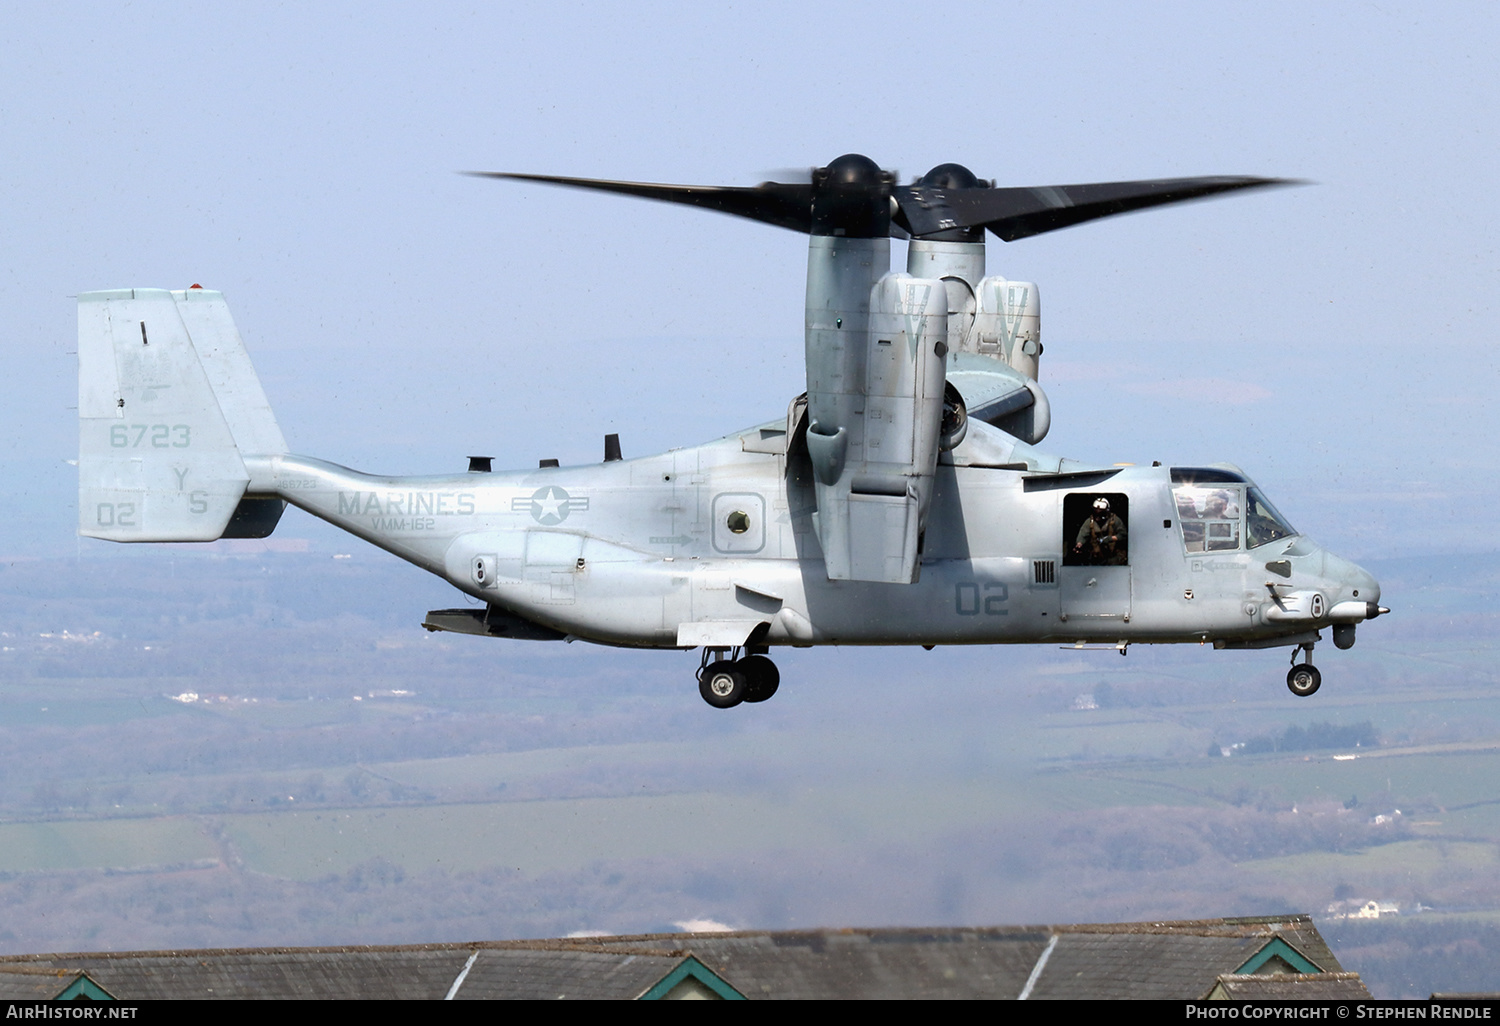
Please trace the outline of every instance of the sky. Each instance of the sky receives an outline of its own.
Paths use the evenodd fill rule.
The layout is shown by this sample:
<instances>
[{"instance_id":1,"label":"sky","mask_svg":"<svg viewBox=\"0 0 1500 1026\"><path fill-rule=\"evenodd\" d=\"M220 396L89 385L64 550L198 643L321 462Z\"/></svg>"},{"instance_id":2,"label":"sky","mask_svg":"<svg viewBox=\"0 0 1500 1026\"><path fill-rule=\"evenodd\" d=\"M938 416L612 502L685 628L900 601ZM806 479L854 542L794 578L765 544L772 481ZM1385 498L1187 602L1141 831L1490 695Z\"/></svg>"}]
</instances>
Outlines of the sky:
<instances>
[{"instance_id":1,"label":"sky","mask_svg":"<svg viewBox=\"0 0 1500 1026\"><path fill-rule=\"evenodd\" d=\"M1495 381L1497 9L1487 4L942 4L574 5L570 4L13 4L0 14L0 325L5 343L1 445L6 558L109 550L75 538L75 293L105 287L202 285L225 292L293 450L381 473L433 473L463 467L468 454L494 454L498 467L599 460L605 432L620 432L627 457L689 444L778 417L800 390L805 239L795 233L685 208L461 176L474 169L719 184L755 184L769 169L820 164L855 150L910 178L948 160L1012 186L1209 174L1281 175L1314 183L1123 217L989 249L989 272L1040 283L1053 430L1043 448L1099 462L1231 460L1246 468L1297 527L1352 558L1495 549L1488 513L1499 499ZM291 512L278 533L324 541L332 530Z\"/></svg>"}]
</instances>

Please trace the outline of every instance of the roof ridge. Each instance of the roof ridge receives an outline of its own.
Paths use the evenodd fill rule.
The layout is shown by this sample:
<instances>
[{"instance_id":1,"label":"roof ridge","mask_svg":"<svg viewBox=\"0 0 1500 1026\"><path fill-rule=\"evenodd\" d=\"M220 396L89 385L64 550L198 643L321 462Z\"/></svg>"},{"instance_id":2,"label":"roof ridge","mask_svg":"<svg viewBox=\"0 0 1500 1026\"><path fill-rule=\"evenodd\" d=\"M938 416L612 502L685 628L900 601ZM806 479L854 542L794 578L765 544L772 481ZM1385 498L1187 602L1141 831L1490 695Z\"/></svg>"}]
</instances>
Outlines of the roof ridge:
<instances>
[{"instance_id":1,"label":"roof ridge","mask_svg":"<svg viewBox=\"0 0 1500 1026\"><path fill-rule=\"evenodd\" d=\"M952 934L990 935L1120 933L1144 934L1198 932L1206 936L1251 936L1276 933L1280 930L1315 927L1310 913L1296 913L1287 915L1112 923L855 927L808 928L791 930L747 930L649 933L599 936L378 945L330 945L155 949L126 951L64 952L0 955L0 966L85 959L103 960L186 957L218 957L238 955L294 955L320 953L375 954L410 952L472 952L482 950L590 950L606 953L619 946L670 940L671 944L653 950L632 953L679 957L689 952L689 941L768 937L835 937ZM1248 930L1252 927L1264 927L1264 931Z\"/></svg>"}]
</instances>

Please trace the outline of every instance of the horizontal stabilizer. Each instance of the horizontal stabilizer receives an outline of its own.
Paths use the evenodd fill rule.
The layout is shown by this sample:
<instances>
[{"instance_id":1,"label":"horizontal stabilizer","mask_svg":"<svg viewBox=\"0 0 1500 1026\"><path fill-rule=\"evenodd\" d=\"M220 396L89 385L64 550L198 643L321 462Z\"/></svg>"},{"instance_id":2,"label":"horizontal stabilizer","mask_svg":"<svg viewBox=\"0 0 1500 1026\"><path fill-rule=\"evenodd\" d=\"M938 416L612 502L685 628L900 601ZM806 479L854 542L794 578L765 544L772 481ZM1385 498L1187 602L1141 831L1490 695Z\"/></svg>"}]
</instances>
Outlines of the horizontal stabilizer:
<instances>
[{"instance_id":1,"label":"horizontal stabilizer","mask_svg":"<svg viewBox=\"0 0 1500 1026\"><path fill-rule=\"evenodd\" d=\"M235 539L255 539L268 537L273 533L287 504L283 499L266 496L247 496L241 499L221 537Z\"/></svg>"}]
</instances>

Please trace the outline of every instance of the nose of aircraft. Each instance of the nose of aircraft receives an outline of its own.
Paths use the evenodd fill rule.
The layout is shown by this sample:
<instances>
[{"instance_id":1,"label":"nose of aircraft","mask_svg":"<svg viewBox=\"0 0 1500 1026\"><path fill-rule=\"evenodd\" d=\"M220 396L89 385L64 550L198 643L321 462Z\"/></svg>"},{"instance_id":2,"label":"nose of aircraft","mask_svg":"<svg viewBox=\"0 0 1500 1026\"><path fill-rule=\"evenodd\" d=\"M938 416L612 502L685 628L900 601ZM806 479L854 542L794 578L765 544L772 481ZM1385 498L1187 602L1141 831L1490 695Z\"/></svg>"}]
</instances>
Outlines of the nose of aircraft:
<instances>
[{"instance_id":1,"label":"nose of aircraft","mask_svg":"<svg viewBox=\"0 0 1500 1026\"><path fill-rule=\"evenodd\" d=\"M1378 605L1381 594L1380 584L1368 571L1354 563L1324 550L1324 575L1333 593L1331 597L1333 604L1350 599Z\"/></svg>"}]
</instances>

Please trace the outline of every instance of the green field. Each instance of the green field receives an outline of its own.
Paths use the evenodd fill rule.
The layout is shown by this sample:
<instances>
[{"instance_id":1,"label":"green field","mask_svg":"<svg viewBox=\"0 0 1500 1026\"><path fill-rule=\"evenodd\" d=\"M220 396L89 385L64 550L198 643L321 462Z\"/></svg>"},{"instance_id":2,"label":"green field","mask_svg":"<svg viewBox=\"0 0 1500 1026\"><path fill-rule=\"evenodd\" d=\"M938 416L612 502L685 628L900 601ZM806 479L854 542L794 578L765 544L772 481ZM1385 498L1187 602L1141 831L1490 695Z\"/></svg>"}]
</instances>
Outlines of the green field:
<instances>
[{"instance_id":1,"label":"green field","mask_svg":"<svg viewBox=\"0 0 1500 1026\"><path fill-rule=\"evenodd\" d=\"M202 824L192 817L167 816L149 819L131 819L70 822L0 824L0 872L11 873L92 868L133 871L203 865L217 861L219 853L216 845L206 834Z\"/></svg>"},{"instance_id":2,"label":"green field","mask_svg":"<svg viewBox=\"0 0 1500 1026\"><path fill-rule=\"evenodd\" d=\"M250 870L297 880L319 879L379 856L411 871L499 866L529 874L570 869L600 861L695 856L710 860L740 853L886 844L983 825L1044 821L1048 815L1126 808L1233 808L1251 799L1287 807L1345 805L1388 794L1419 835L1440 835L1453 841L1404 841L1353 854L1307 853L1282 860L1300 872L1326 861L1333 876L1368 875L1363 867L1406 861L1409 876L1492 861L1500 831L1500 751L1483 749L1406 754L1364 753L1352 761L1336 761L1327 753L1187 760L1092 761L981 774L956 785L944 766L928 774L899 760L883 771L840 769L837 751L817 751L810 773L784 772L747 786L735 782L769 738L718 745L724 780L674 780L674 769L695 757L678 746L638 744L401 762L367 767L369 772L430 792L483 788L520 795L530 786L580 790L612 782L617 793L470 802L420 802L376 808L288 807L274 812L0 824L0 873L84 867L122 869L202 863L221 855L209 832L220 831ZM1096 727L1067 727L1070 744L1098 730L1098 750L1118 745L1131 724L1114 720ZM1252 872L1281 873L1273 861L1245 865ZM1433 855L1441 843L1445 852L1488 851L1488 856ZM1054 739L1064 734L1045 724L1038 736ZM622 781L651 780L634 794Z\"/></svg>"},{"instance_id":3,"label":"green field","mask_svg":"<svg viewBox=\"0 0 1500 1026\"><path fill-rule=\"evenodd\" d=\"M600 861L690 857L726 863L790 848L821 849L894 843L911 832L942 833L970 823L979 809L987 818L1030 811L1000 790L976 785L936 795L921 787L885 790L876 801L864 790L804 789L773 797L701 792L638 797L596 798L222 817L226 832L251 869L302 881L339 873L378 855L412 871L430 869L468 870L499 866L529 875L577 869Z\"/></svg>"}]
</instances>

